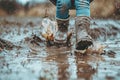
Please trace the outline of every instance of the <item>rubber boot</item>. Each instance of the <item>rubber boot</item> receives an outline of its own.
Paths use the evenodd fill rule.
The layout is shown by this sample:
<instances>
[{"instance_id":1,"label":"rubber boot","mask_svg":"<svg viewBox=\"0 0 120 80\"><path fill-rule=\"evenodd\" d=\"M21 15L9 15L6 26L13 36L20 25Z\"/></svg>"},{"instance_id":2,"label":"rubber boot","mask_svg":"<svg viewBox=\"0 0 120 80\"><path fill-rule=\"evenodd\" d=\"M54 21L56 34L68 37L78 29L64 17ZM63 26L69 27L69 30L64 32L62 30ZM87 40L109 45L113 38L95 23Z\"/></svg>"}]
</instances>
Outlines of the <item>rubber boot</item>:
<instances>
[{"instance_id":1,"label":"rubber boot","mask_svg":"<svg viewBox=\"0 0 120 80\"><path fill-rule=\"evenodd\" d=\"M84 17L82 16L78 16L80 17L76 17L75 20L76 34L76 52L80 52L79 51L87 49L88 47L92 45L92 38L91 38L89 34L88 36L88 31L90 28L89 29L90 25L90 18L85 16Z\"/></svg>"},{"instance_id":2,"label":"rubber boot","mask_svg":"<svg viewBox=\"0 0 120 80\"><path fill-rule=\"evenodd\" d=\"M58 31L56 33L54 40L55 43L61 44L65 44L67 41L67 36L69 23L69 19L56 19L58 26Z\"/></svg>"}]
</instances>

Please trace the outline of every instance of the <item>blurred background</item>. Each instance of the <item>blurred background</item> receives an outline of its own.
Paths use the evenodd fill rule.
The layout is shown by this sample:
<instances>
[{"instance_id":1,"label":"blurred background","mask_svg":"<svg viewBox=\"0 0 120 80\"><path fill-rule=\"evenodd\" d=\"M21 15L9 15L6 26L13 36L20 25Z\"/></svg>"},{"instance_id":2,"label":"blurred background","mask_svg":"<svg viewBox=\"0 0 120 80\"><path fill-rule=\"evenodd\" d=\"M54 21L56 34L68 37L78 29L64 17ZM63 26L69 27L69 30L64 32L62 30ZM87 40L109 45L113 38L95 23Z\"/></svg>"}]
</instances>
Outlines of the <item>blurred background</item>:
<instances>
[{"instance_id":1,"label":"blurred background","mask_svg":"<svg viewBox=\"0 0 120 80\"><path fill-rule=\"evenodd\" d=\"M76 39L75 38L75 22L73 18L71 17L75 17L75 10L70 10L70 14L71 16L70 20L69 31L73 33L71 40L72 45L68 48L63 47L59 46L61 48L53 47L48 47L47 48L46 43L50 46L51 41L45 40L52 36L52 40L55 36L50 34L55 34L56 23L54 19L55 19L55 6L48 0L0 0L0 80L120 80L120 25L120 0L94 0L91 4L90 6L91 10L91 17L93 18L91 22L89 33L94 40L94 45L86 52L85 56L80 54L74 54L75 45L74 44ZM44 18L46 17L51 17L49 18Z\"/></svg>"},{"instance_id":2,"label":"blurred background","mask_svg":"<svg viewBox=\"0 0 120 80\"><path fill-rule=\"evenodd\" d=\"M26 16L39 17L37 16L42 17L54 17L55 15L55 6L48 0L0 0L0 16L18 16L22 17ZM94 18L109 18L120 19L120 0L94 0L91 4L91 17ZM72 17L75 16L75 10L70 10L70 14Z\"/></svg>"}]
</instances>

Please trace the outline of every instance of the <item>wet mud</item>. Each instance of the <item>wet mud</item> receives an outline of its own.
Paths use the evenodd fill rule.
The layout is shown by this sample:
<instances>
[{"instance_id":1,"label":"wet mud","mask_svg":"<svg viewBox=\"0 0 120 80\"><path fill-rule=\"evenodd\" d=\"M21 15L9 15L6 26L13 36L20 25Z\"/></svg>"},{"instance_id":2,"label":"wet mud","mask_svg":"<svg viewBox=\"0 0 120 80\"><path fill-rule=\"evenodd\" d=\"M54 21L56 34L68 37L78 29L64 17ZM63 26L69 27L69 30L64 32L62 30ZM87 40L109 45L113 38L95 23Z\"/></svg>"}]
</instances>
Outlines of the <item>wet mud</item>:
<instances>
[{"instance_id":1,"label":"wet mud","mask_svg":"<svg viewBox=\"0 0 120 80\"><path fill-rule=\"evenodd\" d=\"M90 33L96 42L97 41L102 44L105 45L104 52L100 52L100 53L95 51L91 52L92 51L88 51L87 54L80 54L74 53L74 45L75 41L74 30L74 19L70 19L70 25L69 30L73 32L72 39L71 41L73 45L70 47L59 47L59 48L55 46L46 46L47 44L46 39L41 35L43 26L42 27L42 22L43 18L35 18L31 17L27 18L6 17L1 17L0 20L0 80L119 80L120 78L120 26L120 21L118 20L93 20L92 22L91 29Z\"/></svg>"}]
</instances>

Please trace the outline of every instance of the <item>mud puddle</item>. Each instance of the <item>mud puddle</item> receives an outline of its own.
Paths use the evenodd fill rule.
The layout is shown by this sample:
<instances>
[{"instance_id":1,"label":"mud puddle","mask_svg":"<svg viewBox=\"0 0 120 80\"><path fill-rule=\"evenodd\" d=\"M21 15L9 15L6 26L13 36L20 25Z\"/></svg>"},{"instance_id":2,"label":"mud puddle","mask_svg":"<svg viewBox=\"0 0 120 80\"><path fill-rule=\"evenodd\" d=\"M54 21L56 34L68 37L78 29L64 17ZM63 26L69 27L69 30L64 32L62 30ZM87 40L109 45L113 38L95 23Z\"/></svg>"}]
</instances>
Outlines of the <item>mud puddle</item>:
<instances>
[{"instance_id":1,"label":"mud puddle","mask_svg":"<svg viewBox=\"0 0 120 80\"><path fill-rule=\"evenodd\" d=\"M12 47L14 48L7 48L4 46L6 48L1 49L0 56L0 80L119 80L120 78L120 53L120 35L119 37L120 30L119 32L120 26L120 21L110 20L95 20L91 27L94 28L98 29L99 34L97 35L93 35L97 40L98 41L105 45L106 45L105 52L101 54L92 54L82 55L74 53L73 48L74 47L64 47L58 48L53 46L51 47L47 47L46 44L45 39L40 35L41 33L41 28L42 30L41 23L42 19L40 18L17 18L13 17L3 18L4 17L0 18L0 38L11 42L12 44L10 45L16 45ZM72 18L70 22L71 28L72 30L74 25L74 21ZM37 37L35 39L35 36L39 36L39 40ZM74 43L74 36L72 42ZM103 35L102 31L103 32L105 33Z\"/></svg>"}]
</instances>

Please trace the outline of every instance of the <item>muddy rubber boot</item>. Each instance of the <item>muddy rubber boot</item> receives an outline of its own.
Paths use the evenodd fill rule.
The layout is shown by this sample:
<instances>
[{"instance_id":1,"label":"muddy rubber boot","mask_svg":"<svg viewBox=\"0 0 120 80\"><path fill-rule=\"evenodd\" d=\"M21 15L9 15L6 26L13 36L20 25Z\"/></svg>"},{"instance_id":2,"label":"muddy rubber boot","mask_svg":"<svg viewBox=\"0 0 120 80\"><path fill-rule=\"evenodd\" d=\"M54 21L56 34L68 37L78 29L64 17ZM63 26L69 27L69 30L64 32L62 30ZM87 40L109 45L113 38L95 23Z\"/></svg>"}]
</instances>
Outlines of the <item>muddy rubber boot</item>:
<instances>
[{"instance_id":1,"label":"muddy rubber boot","mask_svg":"<svg viewBox=\"0 0 120 80\"><path fill-rule=\"evenodd\" d=\"M81 17L76 17L75 20L76 34L76 47L75 52L80 52L81 50L85 50L86 49L90 46L92 45L92 39L89 34L88 36L88 33L87 33L89 29L90 25L90 18L88 17L79 16Z\"/></svg>"},{"instance_id":2,"label":"muddy rubber boot","mask_svg":"<svg viewBox=\"0 0 120 80\"><path fill-rule=\"evenodd\" d=\"M64 20L60 19L56 19L57 21L58 27L58 31L56 33L54 40L55 43L60 44L65 44L67 41L67 36L69 23L69 19L62 19Z\"/></svg>"}]
</instances>

